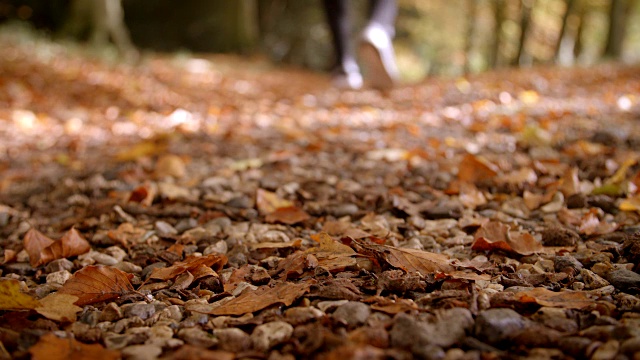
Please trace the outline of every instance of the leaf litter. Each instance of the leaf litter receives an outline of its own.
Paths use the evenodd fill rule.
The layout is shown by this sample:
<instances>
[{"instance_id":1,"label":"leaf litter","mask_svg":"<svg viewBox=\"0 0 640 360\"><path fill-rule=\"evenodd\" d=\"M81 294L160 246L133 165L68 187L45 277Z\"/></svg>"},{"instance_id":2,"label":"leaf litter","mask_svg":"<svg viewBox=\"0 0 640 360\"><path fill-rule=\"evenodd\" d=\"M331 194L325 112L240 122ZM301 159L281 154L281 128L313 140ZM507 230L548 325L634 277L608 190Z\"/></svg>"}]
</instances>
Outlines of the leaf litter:
<instances>
[{"instance_id":1,"label":"leaf litter","mask_svg":"<svg viewBox=\"0 0 640 360\"><path fill-rule=\"evenodd\" d=\"M233 58L202 59L217 70L194 77L179 62L152 55L141 65L112 64L67 53L54 46L43 57L3 34L0 70L0 150L11 157L0 157L0 246L4 257L0 282L0 352L19 358L106 358L160 356L167 358L336 358L361 357L405 359L446 354L447 358L498 358L508 353L525 358L630 358L638 339L640 226L638 126L640 75L638 68L608 65L585 69L542 68L468 76L463 81L479 91L461 91L456 80L434 79L380 93L371 90L343 91L332 88L327 77ZM20 330L33 335L25 342ZM619 98L632 106L618 107Z\"/></svg>"}]
</instances>

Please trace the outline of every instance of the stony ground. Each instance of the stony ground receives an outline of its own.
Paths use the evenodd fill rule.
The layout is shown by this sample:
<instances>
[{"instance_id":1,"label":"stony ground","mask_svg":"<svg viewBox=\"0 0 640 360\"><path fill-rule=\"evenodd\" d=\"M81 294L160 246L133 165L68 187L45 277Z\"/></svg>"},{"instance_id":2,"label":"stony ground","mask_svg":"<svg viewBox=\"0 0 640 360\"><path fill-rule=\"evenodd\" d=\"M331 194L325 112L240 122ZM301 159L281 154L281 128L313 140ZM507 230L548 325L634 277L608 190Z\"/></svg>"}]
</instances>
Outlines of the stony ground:
<instances>
[{"instance_id":1,"label":"stony ground","mask_svg":"<svg viewBox=\"0 0 640 360\"><path fill-rule=\"evenodd\" d=\"M335 90L324 75L275 67L263 61L221 56L147 55L139 65L114 63L76 48L14 33L0 33L0 249L3 253L0 284L0 356L6 358L63 359L307 359L512 359L640 359L640 196L640 127L640 68L612 64L583 69L540 68L500 72L455 79L429 79L423 83L401 86L389 92Z\"/></svg>"}]
</instances>

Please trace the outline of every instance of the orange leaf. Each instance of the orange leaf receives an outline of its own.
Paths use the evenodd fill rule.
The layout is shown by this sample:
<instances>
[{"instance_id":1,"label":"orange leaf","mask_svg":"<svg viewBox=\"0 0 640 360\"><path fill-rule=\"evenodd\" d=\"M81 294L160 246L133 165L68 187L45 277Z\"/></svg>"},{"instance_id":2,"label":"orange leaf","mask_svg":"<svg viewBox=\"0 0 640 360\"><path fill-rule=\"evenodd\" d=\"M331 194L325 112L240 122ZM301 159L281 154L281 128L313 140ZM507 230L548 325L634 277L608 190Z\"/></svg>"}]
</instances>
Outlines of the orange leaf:
<instances>
[{"instance_id":1,"label":"orange leaf","mask_svg":"<svg viewBox=\"0 0 640 360\"><path fill-rule=\"evenodd\" d=\"M36 267L42 264L41 257L43 250L49 246L54 243L54 241L37 230L32 228L24 235L24 247L29 256L31 266Z\"/></svg>"},{"instance_id":2,"label":"orange leaf","mask_svg":"<svg viewBox=\"0 0 640 360\"><path fill-rule=\"evenodd\" d=\"M258 211L263 215L267 215L272 213L280 208L284 208L293 206L294 204L290 201L283 199L273 192L267 191L259 188L256 192L256 203Z\"/></svg>"},{"instance_id":3,"label":"orange leaf","mask_svg":"<svg viewBox=\"0 0 640 360\"><path fill-rule=\"evenodd\" d=\"M463 182L468 182L473 183L495 177L499 171L498 167L482 157L477 157L471 154L467 154L462 160L459 165L458 175L458 179Z\"/></svg>"},{"instance_id":4,"label":"orange leaf","mask_svg":"<svg viewBox=\"0 0 640 360\"><path fill-rule=\"evenodd\" d=\"M578 291L568 291L556 292L543 288L533 288L535 289L519 292L515 295L522 302L534 302L542 306L566 308L571 309L580 309L587 308L594 305L595 301L589 298L586 292Z\"/></svg>"},{"instance_id":5,"label":"orange leaf","mask_svg":"<svg viewBox=\"0 0 640 360\"><path fill-rule=\"evenodd\" d=\"M182 262L178 262L171 266L166 268L162 268L154 269L148 279L170 280L179 275L188 271L192 272L197 268L203 265L209 267L216 265L215 271L222 269L222 268L227 262L227 256L220 254L209 254L211 255L196 257L189 257Z\"/></svg>"},{"instance_id":6,"label":"orange leaf","mask_svg":"<svg viewBox=\"0 0 640 360\"><path fill-rule=\"evenodd\" d=\"M285 282L272 287L266 285L261 287L254 291L245 291L239 296L219 306L216 303L204 305L210 309L200 306L196 311L216 315L242 315L255 312L266 308L275 304L283 304L288 307L297 299L308 291L310 287L310 283L304 283L296 284Z\"/></svg>"},{"instance_id":7,"label":"orange leaf","mask_svg":"<svg viewBox=\"0 0 640 360\"><path fill-rule=\"evenodd\" d=\"M129 280L134 276L116 268L104 266L87 266L74 274L60 289L57 293L75 295L79 299L74 303L79 306L110 300L130 293L135 290Z\"/></svg>"},{"instance_id":8,"label":"orange leaf","mask_svg":"<svg viewBox=\"0 0 640 360\"><path fill-rule=\"evenodd\" d=\"M496 221L491 221L481 226L475 234L475 239L472 245L472 250L481 251L489 251L500 250L508 252L514 252L523 255L529 255L534 253L543 251L543 247L531 234L515 232L510 232L510 226Z\"/></svg>"},{"instance_id":9,"label":"orange leaf","mask_svg":"<svg viewBox=\"0 0 640 360\"><path fill-rule=\"evenodd\" d=\"M100 344L92 344L90 345L79 342L72 338L68 338L62 339L51 333L42 336L36 344L29 349L32 360L116 360L121 358L119 351L105 349Z\"/></svg>"},{"instance_id":10,"label":"orange leaf","mask_svg":"<svg viewBox=\"0 0 640 360\"><path fill-rule=\"evenodd\" d=\"M268 214L265 218L266 221L270 223L274 223L278 222L290 225L304 221L310 218L309 214L308 214L303 210L298 207L292 206L287 207L282 207L277 209L273 212Z\"/></svg>"},{"instance_id":11,"label":"orange leaf","mask_svg":"<svg viewBox=\"0 0 640 360\"><path fill-rule=\"evenodd\" d=\"M90 244L73 228L72 228L64 234L60 240L53 243L43 250L40 260L41 265L54 260L83 254L90 251Z\"/></svg>"},{"instance_id":12,"label":"orange leaf","mask_svg":"<svg viewBox=\"0 0 640 360\"><path fill-rule=\"evenodd\" d=\"M307 249L304 253L314 255L318 261L318 265L323 267L330 271L342 270L347 267L355 265L357 261L353 256L357 253L350 247L334 240L326 233L320 233L310 236L314 241L319 242L319 246Z\"/></svg>"},{"instance_id":13,"label":"orange leaf","mask_svg":"<svg viewBox=\"0 0 640 360\"><path fill-rule=\"evenodd\" d=\"M386 260L393 266L404 270L410 273L418 272L423 275L436 272L452 272L454 269L450 262L449 258L445 255L424 251L412 249L397 248L392 246L382 245L381 248L383 248L386 255Z\"/></svg>"}]
</instances>

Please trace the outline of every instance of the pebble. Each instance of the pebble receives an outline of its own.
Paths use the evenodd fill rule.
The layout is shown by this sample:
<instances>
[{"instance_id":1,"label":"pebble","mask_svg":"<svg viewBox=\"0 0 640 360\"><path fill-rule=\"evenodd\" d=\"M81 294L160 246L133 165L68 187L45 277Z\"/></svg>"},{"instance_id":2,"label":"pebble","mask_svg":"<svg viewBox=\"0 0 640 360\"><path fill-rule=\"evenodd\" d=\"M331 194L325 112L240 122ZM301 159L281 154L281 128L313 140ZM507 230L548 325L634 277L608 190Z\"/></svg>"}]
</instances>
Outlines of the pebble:
<instances>
[{"instance_id":1,"label":"pebble","mask_svg":"<svg viewBox=\"0 0 640 360\"><path fill-rule=\"evenodd\" d=\"M309 322L313 320L322 318L326 314L318 309L314 307L308 306L310 307L294 307L290 308L285 311L284 315L288 322L296 325L305 323Z\"/></svg>"},{"instance_id":2,"label":"pebble","mask_svg":"<svg viewBox=\"0 0 640 360\"><path fill-rule=\"evenodd\" d=\"M121 349L125 347L130 343L134 342L135 335L131 334L116 334L110 333L112 334L105 334L103 338L104 345L107 349L116 350Z\"/></svg>"},{"instance_id":3,"label":"pebble","mask_svg":"<svg viewBox=\"0 0 640 360\"><path fill-rule=\"evenodd\" d=\"M266 351L272 347L288 340L293 333L293 326L288 323L281 321L273 321L256 327L251 335L251 339L254 349L261 351Z\"/></svg>"},{"instance_id":4,"label":"pebble","mask_svg":"<svg viewBox=\"0 0 640 360\"><path fill-rule=\"evenodd\" d=\"M629 356L631 356L636 353L640 353L640 337L635 337L628 339L623 342L620 347L620 352Z\"/></svg>"},{"instance_id":5,"label":"pebble","mask_svg":"<svg viewBox=\"0 0 640 360\"><path fill-rule=\"evenodd\" d=\"M111 302L105 306L103 310L102 310L98 319L101 322L113 322L119 320L123 318L123 313L120 307L115 303Z\"/></svg>"},{"instance_id":6,"label":"pebble","mask_svg":"<svg viewBox=\"0 0 640 360\"><path fill-rule=\"evenodd\" d=\"M329 214L339 218L340 217L352 215L356 214L359 210L358 205L351 203L341 203L343 204L331 205L326 208L326 212Z\"/></svg>"},{"instance_id":7,"label":"pebble","mask_svg":"<svg viewBox=\"0 0 640 360\"><path fill-rule=\"evenodd\" d=\"M161 221L155 221L155 230L156 234L160 237L168 237L179 234L178 233L178 232L172 225L167 222L159 220Z\"/></svg>"},{"instance_id":8,"label":"pebble","mask_svg":"<svg viewBox=\"0 0 640 360\"><path fill-rule=\"evenodd\" d=\"M124 359L137 360L150 360L157 359L162 353L162 348L157 345L150 344L146 345L137 345L129 346L121 350L121 353Z\"/></svg>"},{"instance_id":9,"label":"pebble","mask_svg":"<svg viewBox=\"0 0 640 360\"><path fill-rule=\"evenodd\" d=\"M589 358L596 346L599 346L600 342L594 342L590 339L582 337L574 336L570 336L558 339L558 346L565 354L574 358L581 359Z\"/></svg>"},{"instance_id":10,"label":"pebble","mask_svg":"<svg viewBox=\"0 0 640 360\"><path fill-rule=\"evenodd\" d=\"M554 267L555 271L560 272L570 272L576 275L584 266L574 257L570 255L565 255L563 256L556 256L554 259Z\"/></svg>"},{"instance_id":11,"label":"pebble","mask_svg":"<svg viewBox=\"0 0 640 360\"><path fill-rule=\"evenodd\" d=\"M474 320L470 310L466 308L457 307L455 308L447 309L437 314L437 319L435 325L435 335L432 339L433 343L439 346L447 348L458 342L465 337L466 333L470 331L474 324Z\"/></svg>"},{"instance_id":12,"label":"pebble","mask_svg":"<svg viewBox=\"0 0 640 360\"><path fill-rule=\"evenodd\" d=\"M156 310L155 306L153 304L141 303L137 303L133 304L128 304L123 306L123 310L126 317L131 317L136 316L143 320L145 320L155 314Z\"/></svg>"},{"instance_id":13,"label":"pebble","mask_svg":"<svg viewBox=\"0 0 640 360\"><path fill-rule=\"evenodd\" d=\"M542 244L545 246L572 246L576 244L580 239L579 234L572 230L564 227L558 226L553 226L544 229L540 232Z\"/></svg>"},{"instance_id":14,"label":"pebble","mask_svg":"<svg viewBox=\"0 0 640 360\"><path fill-rule=\"evenodd\" d=\"M209 348L214 346L218 344L218 340L211 334L197 327L193 327L191 328L184 328L179 330L177 334L179 338L186 342L185 343L196 346L205 348Z\"/></svg>"},{"instance_id":15,"label":"pebble","mask_svg":"<svg viewBox=\"0 0 640 360\"><path fill-rule=\"evenodd\" d=\"M317 306L321 311L325 312L329 311L349 302L348 300L337 300L335 301L322 301L317 304Z\"/></svg>"},{"instance_id":16,"label":"pebble","mask_svg":"<svg viewBox=\"0 0 640 360\"><path fill-rule=\"evenodd\" d=\"M123 261L113 266L116 268L124 272L129 273L138 274L142 272L142 267L141 267L130 262L124 261Z\"/></svg>"},{"instance_id":17,"label":"pebble","mask_svg":"<svg viewBox=\"0 0 640 360\"><path fill-rule=\"evenodd\" d=\"M532 319L549 328L566 333L573 333L579 330L577 320L568 318L565 309L549 307L542 307L532 315Z\"/></svg>"},{"instance_id":18,"label":"pebble","mask_svg":"<svg viewBox=\"0 0 640 360\"><path fill-rule=\"evenodd\" d=\"M127 329L131 327L138 326L143 326L144 323L143 320L138 317L133 317L129 318L124 318L120 320L117 321L113 326L113 332L117 333L121 333L125 331Z\"/></svg>"},{"instance_id":19,"label":"pebble","mask_svg":"<svg viewBox=\"0 0 640 360\"><path fill-rule=\"evenodd\" d=\"M482 311L478 314L475 325L475 333L478 338L492 344L499 344L507 341L528 325L527 320L515 311L508 308L495 308Z\"/></svg>"},{"instance_id":20,"label":"pebble","mask_svg":"<svg viewBox=\"0 0 640 360\"><path fill-rule=\"evenodd\" d=\"M160 311L159 314L158 321L165 320L173 320L178 322L182 320L183 316L183 313L180 306L176 305L171 305L166 308Z\"/></svg>"},{"instance_id":21,"label":"pebble","mask_svg":"<svg viewBox=\"0 0 640 360\"><path fill-rule=\"evenodd\" d=\"M630 270L624 269L615 269L608 272L606 277L608 281L618 289L628 293L640 293L640 274L634 272Z\"/></svg>"},{"instance_id":22,"label":"pebble","mask_svg":"<svg viewBox=\"0 0 640 360\"><path fill-rule=\"evenodd\" d=\"M605 343L596 349L592 356L591 355L591 360L613 360L616 356L620 347L620 343L616 340L610 340Z\"/></svg>"},{"instance_id":23,"label":"pebble","mask_svg":"<svg viewBox=\"0 0 640 360\"><path fill-rule=\"evenodd\" d=\"M606 280L592 271L587 269L581 269L580 273L586 289L598 289L610 285L610 283Z\"/></svg>"},{"instance_id":24,"label":"pebble","mask_svg":"<svg viewBox=\"0 0 640 360\"><path fill-rule=\"evenodd\" d=\"M240 329L236 328L229 328L225 329L218 329L214 330L214 334L219 342L219 347L223 350L234 352L241 352L250 350L252 344L252 340L249 334L246 333Z\"/></svg>"},{"instance_id":25,"label":"pebble","mask_svg":"<svg viewBox=\"0 0 640 360\"><path fill-rule=\"evenodd\" d=\"M69 260L65 258L61 259L58 259L53 261L49 263L45 266L45 271L48 273L52 273L65 270L70 271L73 267L73 263Z\"/></svg>"},{"instance_id":26,"label":"pebble","mask_svg":"<svg viewBox=\"0 0 640 360\"><path fill-rule=\"evenodd\" d=\"M224 254L228 253L228 245L226 241L221 240L213 244L206 247L203 252L203 255L207 255L215 253Z\"/></svg>"},{"instance_id":27,"label":"pebble","mask_svg":"<svg viewBox=\"0 0 640 360\"><path fill-rule=\"evenodd\" d=\"M46 276L46 283L50 285L54 285L61 286L68 280L72 277L72 275L69 271L65 270L61 270L61 271L52 272Z\"/></svg>"},{"instance_id":28,"label":"pebble","mask_svg":"<svg viewBox=\"0 0 640 360\"><path fill-rule=\"evenodd\" d=\"M285 233L281 231L277 230L269 230L258 236L258 241L261 242L288 242L291 240L289 236Z\"/></svg>"},{"instance_id":29,"label":"pebble","mask_svg":"<svg viewBox=\"0 0 640 360\"><path fill-rule=\"evenodd\" d=\"M371 313L370 307L366 304L359 302L354 301L350 301L338 307L332 315L333 318L350 326L356 326L364 323L367 319Z\"/></svg>"},{"instance_id":30,"label":"pebble","mask_svg":"<svg viewBox=\"0 0 640 360\"><path fill-rule=\"evenodd\" d=\"M394 319L394 324L390 332L391 341L392 345L410 349L414 352L421 348L428 346L436 346L440 351L435 351L439 354L442 347L447 348L460 341L465 337L467 332L473 327L473 317L470 311L464 308L451 308L438 313L436 319L435 323L431 323L418 320L411 316L403 313L397 315Z\"/></svg>"},{"instance_id":31,"label":"pebble","mask_svg":"<svg viewBox=\"0 0 640 360\"><path fill-rule=\"evenodd\" d=\"M118 246L112 246L105 249L105 253L110 256L114 258L119 262L122 262L127 256L127 252L120 247Z\"/></svg>"},{"instance_id":32,"label":"pebble","mask_svg":"<svg viewBox=\"0 0 640 360\"><path fill-rule=\"evenodd\" d=\"M112 266L116 265L119 261L115 258L111 256L97 251L91 250L90 252L83 254L78 257L82 264L99 264L103 265Z\"/></svg>"}]
</instances>

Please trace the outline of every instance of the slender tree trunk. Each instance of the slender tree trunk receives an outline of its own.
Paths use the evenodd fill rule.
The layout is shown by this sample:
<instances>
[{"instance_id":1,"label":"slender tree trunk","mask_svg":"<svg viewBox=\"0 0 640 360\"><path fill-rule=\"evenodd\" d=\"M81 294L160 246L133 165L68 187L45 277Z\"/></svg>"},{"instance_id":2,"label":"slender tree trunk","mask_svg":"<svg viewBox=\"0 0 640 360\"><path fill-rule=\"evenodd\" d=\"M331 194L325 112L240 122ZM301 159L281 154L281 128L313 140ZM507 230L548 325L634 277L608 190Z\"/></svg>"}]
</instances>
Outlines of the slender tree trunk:
<instances>
[{"instance_id":1,"label":"slender tree trunk","mask_svg":"<svg viewBox=\"0 0 640 360\"><path fill-rule=\"evenodd\" d=\"M584 33L585 22L586 10L584 6L581 6L579 13L578 22L573 50L573 55L574 59L578 59L582 55L583 31Z\"/></svg>"},{"instance_id":2,"label":"slender tree trunk","mask_svg":"<svg viewBox=\"0 0 640 360\"><path fill-rule=\"evenodd\" d=\"M535 4L535 0L522 0L521 3L520 35L518 45L518 50L516 56L512 61L511 65L517 66L522 64L526 53L526 43L528 35L531 22L531 16L532 10Z\"/></svg>"},{"instance_id":3,"label":"slender tree trunk","mask_svg":"<svg viewBox=\"0 0 640 360\"><path fill-rule=\"evenodd\" d=\"M627 25L628 11L630 8L630 2L627 0L612 0L609 15L609 28L604 56L617 59L621 57L623 48L623 43L625 38Z\"/></svg>"},{"instance_id":4,"label":"slender tree trunk","mask_svg":"<svg viewBox=\"0 0 640 360\"><path fill-rule=\"evenodd\" d=\"M574 10L575 4L575 0L565 0L565 4L566 6L565 11L562 18L562 23L560 31L556 42L555 49L555 61L558 62L560 58L560 53L561 47L563 43L566 39L568 35L568 25L569 19Z\"/></svg>"},{"instance_id":5,"label":"slender tree trunk","mask_svg":"<svg viewBox=\"0 0 640 360\"><path fill-rule=\"evenodd\" d=\"M504 21L505 14L504 13L504 0L493 0L494 20L494 30L491 42L489 57L489 63L491 68L497 68L501 62L500 51L503 36L502 35L502 25Z\"/></svg>"},{"instance_id":6,"label":"slender tree trunk","mask_svg":"<svg viewBox=\"0 0 640 360\"><path fill-rule=\"evenodd\" d=\"M473 44L474 43L473 39L476 32L477 26L477 6L476 4L477 0L467 0L466 4L467 6L467 26L465 38L464 49L465 58L464 71L466 73L470 72L471 67L471 63Z\"/></svg>"}]
</instances>

